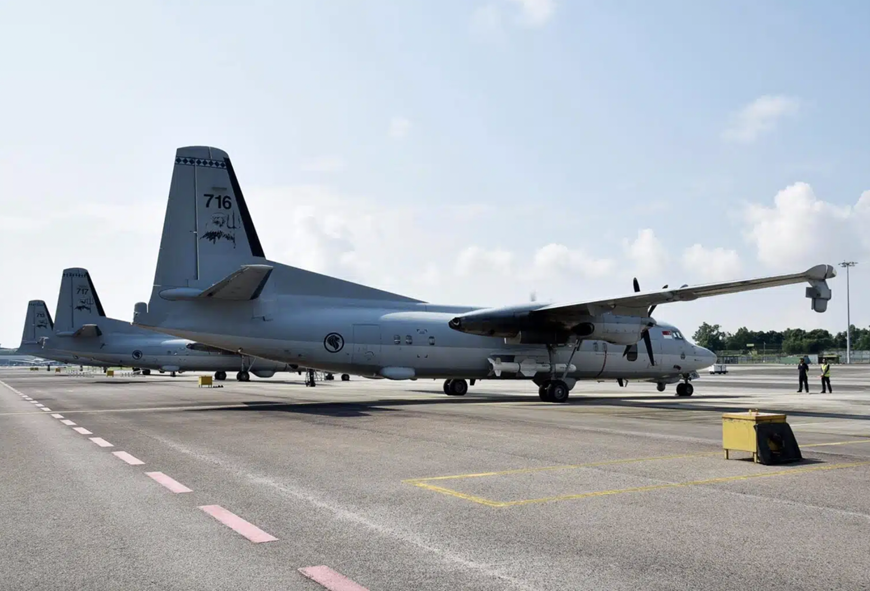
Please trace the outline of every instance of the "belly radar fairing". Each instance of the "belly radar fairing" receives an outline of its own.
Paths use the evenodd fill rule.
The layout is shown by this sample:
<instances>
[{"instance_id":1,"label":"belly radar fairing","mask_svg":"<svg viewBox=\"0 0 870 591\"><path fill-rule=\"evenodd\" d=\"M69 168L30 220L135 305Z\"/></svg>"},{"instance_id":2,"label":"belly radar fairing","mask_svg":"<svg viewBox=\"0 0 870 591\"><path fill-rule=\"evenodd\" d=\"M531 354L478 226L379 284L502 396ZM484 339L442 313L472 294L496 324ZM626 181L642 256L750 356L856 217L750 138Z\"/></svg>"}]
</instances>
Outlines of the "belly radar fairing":
<instances>
[{"instance_id":1,"label":"belly radar fairing","mask_svg":"<svg viewBox=\"0 0 870 591\"><path fill-rule=\"evenodd\" d=\"M805 283L814 311L823 312L831 295L826 280L836 275L832 266L820 265L802 273L641 293L638 285L630 295L608 299L560 304L533 303L501 308L479 308L437 305L267 260L228 154L213 147L190 147L177 149L153 289L149 302L135 305L134 324L246 355L328 371L391 379L444 378L447 394L465 394L469 379L529 379L539 386L541 399L564 402L577 380L646 380L663 384L681 382L677 394L692 394L691 377L715 361L713 353L688 342L676 328L655 320L653 313L659 305L757 289Z\"/></svg>"}]
</instances>

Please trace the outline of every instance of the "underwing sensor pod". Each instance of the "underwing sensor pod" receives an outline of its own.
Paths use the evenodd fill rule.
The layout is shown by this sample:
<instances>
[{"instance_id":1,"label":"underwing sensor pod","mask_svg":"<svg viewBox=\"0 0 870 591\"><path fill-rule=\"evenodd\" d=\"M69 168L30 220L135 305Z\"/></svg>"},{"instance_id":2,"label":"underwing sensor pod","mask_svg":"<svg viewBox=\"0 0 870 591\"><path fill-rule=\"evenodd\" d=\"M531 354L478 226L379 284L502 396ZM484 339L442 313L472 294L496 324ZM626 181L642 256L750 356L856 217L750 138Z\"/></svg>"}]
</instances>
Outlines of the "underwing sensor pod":
<instances>
[{"instance_id":1,"label":"underwing sensor pod","mask_svg":"<svg viewBox=\"0 0 870 591\"><path fill-rule=\"evenodd\" d=\"M634 281L634 293L607 299L550 304L534 302L497 308L439 305L275 262L267 259L229 154L215 147L193 146L176 150L158 260L149 302L135 305L134 324L220 349L300 367L393 380L443 379L445 394L466 395L470 383L482 379L527 379L536 384L541 400L563 403L579 380L646 381L656 383L660 391L675 383L677 395L692 395L691 378L717 360L712 352L688 342L679 329L654 317L658 305L809 282L806 294L816 312L824 312L832 295L826 281L836 275L831 265L819 265L794 274L646 292ZM783 290L784 298L794 293Z\"/></svg>"}]
</instances>

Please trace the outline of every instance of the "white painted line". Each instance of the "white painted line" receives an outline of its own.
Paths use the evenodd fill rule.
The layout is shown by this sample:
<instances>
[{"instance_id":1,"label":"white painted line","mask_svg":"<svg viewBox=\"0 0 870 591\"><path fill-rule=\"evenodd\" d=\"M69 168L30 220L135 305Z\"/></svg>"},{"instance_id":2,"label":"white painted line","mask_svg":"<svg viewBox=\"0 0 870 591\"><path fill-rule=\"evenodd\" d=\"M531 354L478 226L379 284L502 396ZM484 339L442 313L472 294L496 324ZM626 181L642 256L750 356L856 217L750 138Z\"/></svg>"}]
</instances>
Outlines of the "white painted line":
<instances>
[{"instance_id":1,"label":"white painted line","mask_svg":"<svg viewBox=\"0 0 870 591\"><path fill-rule=\"evenodd\" d=\"M77 424L72 421L73 420L64 419L66 420L61 420L61 423L68 426L74 426Z\"/></svg>"},{"instance_id":2,"label":"white painted line","mask_svg":"<svg viewBox=\"0 0 870 591\"><path fill-rule=\"evenodd\" d=\"M74 427L74 430L79 433L83 435L92 435L92 432L84 428L80 427Z\"/></svg>"},{"instance_id":3,"label":"white painted line","mask_svg":"<svg viewBox=\"0 0 870 591\"><path fill-rule=\"evenodd\" d=\"M42 407L41 410L47 412L51 412L51 409L47 407Z\"/></svg>"},{"instance_id":4,"label":"white painted line","mask_svg":"<svg viewBox=\"0 0 870 591\"><path fill-rule=\"evenodd\" d=\"M149 472L145 474L150 477L174 493L185 493L192 492L192 489L185 486L166 475L161 472Z\"/></svg>"},{"instance_id":5,"label":"white painted line","mask_svg":"<svg viewBox=\"0 0 870 591\"><path fill-rule=\"evenodd\" d=\"M229 527L252 542L257 543L276 541L276 538L227 510L217 505L209 505L207 506L200 506L199 508L220 522Z\"/></svg>"},{"instance_id":6,"label":"white painted line","mask_svg":"<svg viewBox=\"0 0 870 591\"><path fill-rule=\"evenodd\" d=\"M39 402L35 400L31 400L30 402L35 405L41 404Z\"/></svg>"},{"instance_id":7,"label":"white painted line","mask_svg":"<svg viewBox=\"0 0 870 591\"><path fill-rule=\"evenodd\" d=\"M145 463L128 453L123 451L115 451L117 452L112 452L112 454L122 460L131 465L142 465Z\"/></svg>"},{"instance_id":8,"label":"white painted line","mask_svg":"<svg viewBox=\"0 0 870 591\"><path fill-rule=\"evenodd\" d=\"M62 414L51 414L52 418L58 419L62 419L64 418Z\"/></svg>"},{"instance_id":9,"label":"white painted line","mask_svg":"<svg viewBox=\"0 0 870 591\"><path fill-rule=\"evenodd\" d=\"M324 565L302 568L297 570L306 577L316 582L330 591L368 591L367 589L328 567Z\"/></svg>"},{"instance_id":10,"label":"white painted line","mask_svg":"<svg viewBox=\"0 0 870 591\"><path fill-rule=\"evenodd\" d=\"M113 445L102 438L98 437L93 437L89 439L96 444L101 447L114 447Z\"/></svg>"}]
</instances>

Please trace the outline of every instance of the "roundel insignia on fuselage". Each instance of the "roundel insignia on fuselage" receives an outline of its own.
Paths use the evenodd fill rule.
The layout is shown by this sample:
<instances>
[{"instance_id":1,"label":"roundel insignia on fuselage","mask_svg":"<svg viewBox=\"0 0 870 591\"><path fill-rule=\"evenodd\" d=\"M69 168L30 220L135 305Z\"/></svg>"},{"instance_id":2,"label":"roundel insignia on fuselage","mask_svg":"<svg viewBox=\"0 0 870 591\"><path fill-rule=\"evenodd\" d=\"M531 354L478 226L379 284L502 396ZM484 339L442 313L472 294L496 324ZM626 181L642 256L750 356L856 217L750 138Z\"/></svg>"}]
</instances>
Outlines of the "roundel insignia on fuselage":
<instances>
[{"instance_id":1,"label":"roundel insignia on fuselage","mask_svg":"<svg viewBox=\"0 0 870 591\"><path fill-rule=\"evenodd\" d=\"M132 352L132 356L134 360L138 360L142 358L143 354L140 350L135 350Z\"/></svg>"},{"instance_id":2,"label":"roundel insignia on fuselage","mask_svg":"<svg viewBox=\"0 0 870 591\"><path fill-rule=\"evenodd\" d=\"M326 350L332 353L336 353L342 350L344 346L344 338L338 333L333 332L328 334L324 339L324 346Z\"/></svg>"}]
</instances>

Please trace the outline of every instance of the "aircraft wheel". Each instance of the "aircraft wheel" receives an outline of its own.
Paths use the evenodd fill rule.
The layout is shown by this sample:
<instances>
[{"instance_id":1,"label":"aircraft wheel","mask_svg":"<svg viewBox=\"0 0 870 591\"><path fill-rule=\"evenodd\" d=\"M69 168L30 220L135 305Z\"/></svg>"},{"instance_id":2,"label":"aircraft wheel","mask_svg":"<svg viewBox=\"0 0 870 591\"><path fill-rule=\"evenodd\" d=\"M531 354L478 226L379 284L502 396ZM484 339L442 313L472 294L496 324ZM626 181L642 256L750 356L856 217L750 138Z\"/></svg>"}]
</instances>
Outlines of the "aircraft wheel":
<instances>
[{"instance_id":1,"label":"aircraft wheel","mask_svg":"<svg viewBox=\"0 0 870 591\"><path fill-rule=\"evenodd\" d=\"M227 375L225 371L221 370L217 371L216 371L214 376L215 380L220 381L222 381L226 379Z\"/></svg>"},{"instance_id":2,"label":"aircraft wheel","mask_svg":"<svg viewBox=\"0 0 870 591\"><path fill-rule=\"evenodd\" d=\"M677 385L676 391L676 395L680 397L687 397L692 395L694 390L692 385L688 383L681 383Z\"/></svg>"},{"instance_id":3,"label":"aircraft wheel","mask_svg":"<svg viewBox=\"0 0 870 591\"><path fill-rule=\"evenodd\" d=\"M141 372L141 374L146 376L150 375L151 371L150 369L142 369Z\"/></svg>"},{"instance_id":4,"label":"aircraft wheel","mask_svg":"<svg viewBox=\"0 0 870 591\"><path fill-rule=\"evenodd\" d=\"M553 401L549 398L548 389L546 385L544 385L539 387L539 397L542 401L547 402L551 402Z\"/></svg>"},{"instance_id":5,"label":"aircraft wheel","mask_svg":"<svg viewBox=\"0 0 870 591\"><path fill-rule=\"evenodd\" d=\"M329 381L334 380L334 374L330 373L326 373L324 377L324 380Z\"/></svg>"},{"instance_id":6,"label":"aircraft wheel","mask_svg":"<svg viewBox=\"0 0 870 591\"><path fill-rule=\"evenodd\" d=\"M175 378L176 376L176 372L172 371L174 372L171 372L171 377Z\"/></svg>"},{"instance_id":7,"label":"aircraft wheel","mask_svg":"<svg viewBox=\"0 0 870 591\"><path fill-rule=\"evenodd\" d=\"M657 390L660 392L664 392L666 388L666 384L662 383L658 383L657 386Z\"/></svg>"},{"instance_id":8,"label":"aircraft wheel","mask_svg":"<svg viewBox=\"0 0 870 591\"><path fill-rule=\"evenodd\" d=\"M246 371L241 371L237 373L236 379L241 382L247 382L250 380L250 376L248 372Z\"/></svg>"},{"instance_id":9,"label":"aircraft wheel","mask_svg":"<svg viewBox=\"0 0 870 591\"><path fill-rule=\"evenodd\" d=\"M451 382L452 381L448 379L447 381L446 379L443 385L443 389L444 393L448 395L452 395L451 392L450 386Z\"/></svg>"},{"instance_id":10,"label":"aircraft wheel","mask_svg":"<svg viewBox=\"0 0 870 591\"><path fill-rule=\"evenodd\" d=\"M350 379L350 378L349 374L342 374L341 377L341 381L349 381Z\"/></svg>"},{"instance_id":11,"label":"aircraft wheel","mask_svg":"<svg viewBox=\"0 0 870 591\"><path fill-rule=\"evenodd\" d=\"M464 396L467 392L469 387L467 381L463 379L454 379L450 381L450 395L457 396Z\"/></svg>"},{"instance_id":12,"label":"aircraft wheel","mask_svg":"<svg viewBox=\"0 0 870 591\"><path fill-rule=\"evenodd\" d=\"M547 385L547 393L550 401L557 403L563 403L567 401L570 391L566 383L560 380L554 380Z\"/></svg>"}]
</instances>

